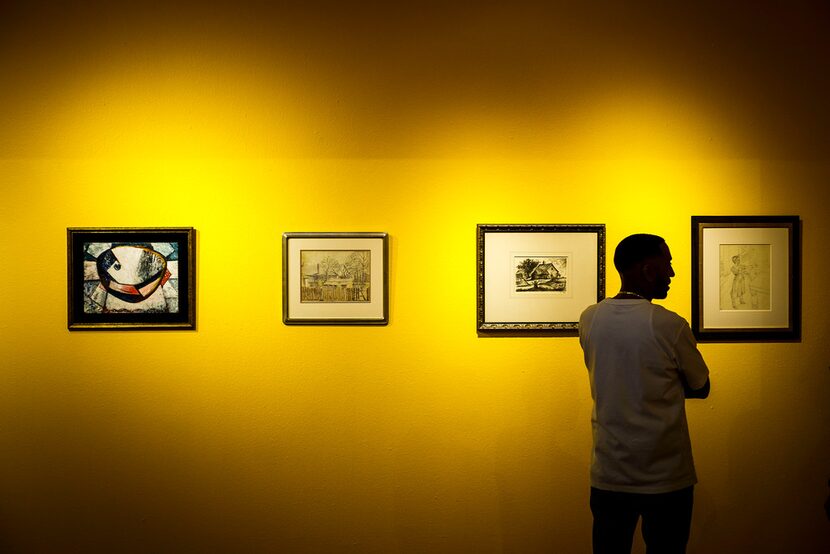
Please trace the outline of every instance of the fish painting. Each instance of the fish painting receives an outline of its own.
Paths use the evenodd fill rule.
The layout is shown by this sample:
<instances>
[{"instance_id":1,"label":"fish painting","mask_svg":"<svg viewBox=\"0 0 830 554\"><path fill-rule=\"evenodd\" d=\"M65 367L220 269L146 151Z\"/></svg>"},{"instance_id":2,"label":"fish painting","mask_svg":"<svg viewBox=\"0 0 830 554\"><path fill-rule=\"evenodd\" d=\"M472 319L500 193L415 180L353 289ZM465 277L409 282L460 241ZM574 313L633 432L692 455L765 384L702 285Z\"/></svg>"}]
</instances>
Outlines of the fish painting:
<instances>
[{"instance_id":1,"label":"fish painting","mask_svg":"<svg viewBox=\"0 0 830 554\"><path fill-rule=\"evenodd\" d=\"M149 298L154 292L170 278L171 274L167 267L167 261L160 253L147 247L128 245L122 245L110 248L101 254L97 260L97 269L100 280L107 292L126 302L137 303Z\"/></svg>"}]
</instances>

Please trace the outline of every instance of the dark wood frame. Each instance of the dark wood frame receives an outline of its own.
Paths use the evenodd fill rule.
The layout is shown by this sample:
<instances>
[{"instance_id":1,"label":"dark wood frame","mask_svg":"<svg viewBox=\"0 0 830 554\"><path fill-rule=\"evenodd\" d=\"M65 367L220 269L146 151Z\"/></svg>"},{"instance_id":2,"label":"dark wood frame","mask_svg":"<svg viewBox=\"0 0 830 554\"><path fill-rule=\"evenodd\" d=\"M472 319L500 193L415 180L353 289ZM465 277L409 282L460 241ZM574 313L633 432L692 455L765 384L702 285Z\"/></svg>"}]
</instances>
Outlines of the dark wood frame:
<instances>
[{"instance_id":1,"label":"dark wood frame","mask_svg":"<svg viewBox=\"0 0 830 554\"><path fill-rule=\"evenodd\" d=\"M195 231L192 227L144 228L106 227L94 228L67 228L68 277L67 301L68 305L68 330L193 330L196 325ZM179 259L179 313L120 313L86 314L83 309L84 258L83 247L84 242L177 242Z\"/></svg>"},{"instance_id":2,"label":"dark wood frame","mask_svg":"<svg viewBox=\"0 0 830 554\"><path fill-rule=\"evenodd\" d=\"M799 341L801 337L801 224L799 216L692 216L692 329L699 342L753 342L776 341ZM703 327L704 305L703 280L705 276L703 233L706 228L786 228L788 232L788 301L789 306L788 325L783 327L757 328L758 327L708 328Z\"/></svg>"},{"instance_id":3,"label":"dark wood frame","mask_svg":"<svg viewBox=\"0 0 830 554\"><path fill-rule=\"evenodd\" d=\"M282 243L282 277L283 299L283 322L287 325L341 325L366 326L387 325L389 321L389 237L387 233L379 232L288 232L283 234ZM291 315L289 297L289 276L290 266L289 253L289 242L296 239L343 239L347 240L364 239L376 239L381 241L382 258L382 285L381 289L382 315L378 318L349 318L337 317L303 318Z\"/></svg>"},{"instance_id":4,"label":"dark wood frame","mask_svg":"<svg viewBox=\"0 0 830 554\"><path fill-rule=\"evenodd\" d=\"M597 252L596 301L598 302L605 297L605 224L478 224L477 230L477 333L481 336L574 336L578 334L578 321L522 322L485 322L485 263L485 244L487 234L492 232L499 233L593 233L597 235Z\"/></svg>"}]
</instances>

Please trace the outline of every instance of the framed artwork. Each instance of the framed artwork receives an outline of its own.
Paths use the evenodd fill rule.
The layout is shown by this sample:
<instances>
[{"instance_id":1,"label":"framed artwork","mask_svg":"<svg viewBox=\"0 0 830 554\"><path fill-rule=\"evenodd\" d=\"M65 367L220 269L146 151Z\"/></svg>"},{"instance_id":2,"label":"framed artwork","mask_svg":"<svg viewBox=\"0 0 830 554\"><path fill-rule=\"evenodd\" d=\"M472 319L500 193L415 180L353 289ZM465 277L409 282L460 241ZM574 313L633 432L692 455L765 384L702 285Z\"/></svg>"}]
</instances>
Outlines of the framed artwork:
<instances>
[{"instance_id":1,"label":"framed artwork","mask_svg":"<svg viewBox=\"0 0 830 554\"><path fill-rule=\"evenodd\" d=\"M692 328L699 341L721 342L738 341L792 341L800 339L801 300L800 223L798 216L692 216Z\"/></svg>"},{"instance_id":2,"label":"framed artwork","mask_svg":"<svg viewBox=\"0 0 830 554\"><path fill-rule=\"evenodd\" d=\"M288 325L386 325L388 321L388 235L384 233L283 233L283 322Z\"/></svg>"},{"instance_id":3,"label":"framed artwork","mask_svg":"<svg viewBox=\"0 0 830 554\"><path fill-rule=\"evenodd\" d=\"M479 335L553 335L572 336L578 334L578 322L583 309L605 298L605 226L600 224L480 225L477 228L477 331Z\"/></svg>"},{"instance_id":4,"label":"framed artwork","mask_svg":"<svg viewBox=\"0 0 830 554\"><path fill-rule=\"evenodd\" d=\"M193 228L68 228L67 233L68 249L68 329L73 330L114 330L195 329L195 232Z\"/></svg>"}]
</instances>

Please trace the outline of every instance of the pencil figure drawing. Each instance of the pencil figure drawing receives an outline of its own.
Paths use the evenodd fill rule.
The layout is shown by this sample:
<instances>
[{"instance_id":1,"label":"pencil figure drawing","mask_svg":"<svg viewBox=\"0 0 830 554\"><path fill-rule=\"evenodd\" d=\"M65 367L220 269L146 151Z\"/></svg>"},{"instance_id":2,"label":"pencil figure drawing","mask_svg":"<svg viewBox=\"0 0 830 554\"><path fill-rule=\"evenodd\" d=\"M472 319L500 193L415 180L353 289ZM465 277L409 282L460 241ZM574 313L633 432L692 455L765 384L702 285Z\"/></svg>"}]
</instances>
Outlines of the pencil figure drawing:
<instances>
[{"instance_id":1,"label":"pencil figure drawing","mask_svg":"<svg viewBox=\"0 0 830 554\"><path fill-rule=\"evenodd\" d=\"M720 244L719 258L720 309L725 311L760 310L771 310L770 302L771 248L769 244Z\"/></svg>"}]
</instances>

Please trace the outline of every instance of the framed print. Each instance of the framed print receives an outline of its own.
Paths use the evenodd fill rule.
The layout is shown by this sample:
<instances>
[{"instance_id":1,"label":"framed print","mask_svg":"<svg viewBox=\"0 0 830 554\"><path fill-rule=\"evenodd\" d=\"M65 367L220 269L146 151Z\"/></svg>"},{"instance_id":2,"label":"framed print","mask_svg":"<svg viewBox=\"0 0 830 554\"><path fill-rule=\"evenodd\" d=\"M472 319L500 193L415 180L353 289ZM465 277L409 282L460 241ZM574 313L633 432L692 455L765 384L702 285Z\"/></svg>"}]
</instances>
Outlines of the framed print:
<instances>
[{"instance_id":1,"label":"framed print","mask_svg":"<svg viewBox=\"0 0 830 554\"><path fill-rule=\"evenodd\" d=\"M195 232L193 228L68 228L67 233L68 249L68 329L75 330L195 329Z\"/></svg>"},{"instance_id":2,"label":"framed print","mask_svg":"<svg viewBox=\"0 0 830 554\"><path fill-rule=\"evenodd\" d=\"M384 233L283 233L283 322L289 325L386 325L388 321L388 235Z\"/></svg>"},{"instance_id":3,"label":"framed print","mask_svg":"<svg viewBox=\"0 0 830 554\"><path fill-rule=\"evenodd\" d=\"M605 226L600 224L489 225L477 225L477 332L481 335L493 334L514 335L577 335L579 317L585 308L603 299L605 286Z\"/></svg>"},{"instance_id":4,"label":"framed print","mask_svg":"<svg viewBox=\"0 0 830 554\"><path fill-rule=\"evenodd\" d=\"M800 316L801 310L800 225L799 216L692 216L692 328L699 341L721 342L738 341L783 341L800 339Z\"/></svg>"}]
</instances>

